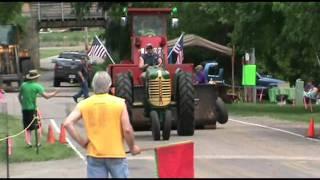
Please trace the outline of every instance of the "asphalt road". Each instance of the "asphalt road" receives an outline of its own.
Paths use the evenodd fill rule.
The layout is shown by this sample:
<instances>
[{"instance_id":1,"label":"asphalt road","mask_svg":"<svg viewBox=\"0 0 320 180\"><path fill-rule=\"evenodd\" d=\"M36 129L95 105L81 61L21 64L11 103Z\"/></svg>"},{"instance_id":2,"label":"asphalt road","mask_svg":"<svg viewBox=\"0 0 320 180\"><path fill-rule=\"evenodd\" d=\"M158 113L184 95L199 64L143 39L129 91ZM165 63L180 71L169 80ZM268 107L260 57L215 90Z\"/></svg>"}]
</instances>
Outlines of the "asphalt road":
<instances>
[{"instance_id":1,"label":"asphalt road","mask_svg":"<svg viewBox=\"0 0 320 180\"><path fill-rule=\"evenodd\" d=\"M176 131L172 131L171 137L169 141L152 141L151 131L142 131L136 132L136 139L138 144L142 147L154 147L165 144L191 140L195 143L195 177L200 178L312 178L320 177L320 173L319 169L320 165L320 141L316 139L310 139L303 137L306 135L308 124L302 123L273 120L265 117L258 117L248 118L231 116L230 121L223 125L218 124L216 129L196 130L194 136L185 137L177 136ZM69 177L86 177L85 161L78 156L68 159L56 161L41 162L15 163L11 164L11 177L21 177L25 178L32 177L58 178ZM48 125L52 120L59 127L66 115L75 105L71 97L59 97L48 100L41 98L37 99L44 121L44 129L47 130ZM141 154L136 156L129 155L129 159L130 177L141 178L151 178L156 177L156 164L153 151L146 151ZM17 99L17 93L7 93L8 110L10 114L21 116L20 109ZM60 96L70 96L78 90L78 87L60 87ZM52 81L50 82L52 71L42 72L43 82L48 89L52 89ZM85 157L85 151L72 141L71 142L80 153ZM1 169L0 177L5 177ZM33 172L32 168L38 170ZM82 129L81 124L78 128Z\"/></svg>"}]
</instances>

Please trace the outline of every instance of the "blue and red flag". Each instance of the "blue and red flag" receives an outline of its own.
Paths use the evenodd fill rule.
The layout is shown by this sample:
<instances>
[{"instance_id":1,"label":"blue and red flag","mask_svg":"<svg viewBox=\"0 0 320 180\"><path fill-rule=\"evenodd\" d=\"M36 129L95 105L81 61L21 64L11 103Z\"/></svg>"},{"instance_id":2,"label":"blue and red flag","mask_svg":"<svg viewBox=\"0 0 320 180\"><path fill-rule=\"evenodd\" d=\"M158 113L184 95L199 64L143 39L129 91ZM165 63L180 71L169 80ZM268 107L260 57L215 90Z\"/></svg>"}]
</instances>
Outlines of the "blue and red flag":
<instances>
[{"instance_id":1,"label":"blue and red flag","mask_svg":"<svg viewBox=\"0 0 320 180\"><path fill-rule=\"evenodd\" d=\"M173 50L176 54L177 59L176 60L176 64L182 64L183 60L184 60L183 45L183 33L182 35L178 41L173 48Z\"/></svg>"}]
</instances>

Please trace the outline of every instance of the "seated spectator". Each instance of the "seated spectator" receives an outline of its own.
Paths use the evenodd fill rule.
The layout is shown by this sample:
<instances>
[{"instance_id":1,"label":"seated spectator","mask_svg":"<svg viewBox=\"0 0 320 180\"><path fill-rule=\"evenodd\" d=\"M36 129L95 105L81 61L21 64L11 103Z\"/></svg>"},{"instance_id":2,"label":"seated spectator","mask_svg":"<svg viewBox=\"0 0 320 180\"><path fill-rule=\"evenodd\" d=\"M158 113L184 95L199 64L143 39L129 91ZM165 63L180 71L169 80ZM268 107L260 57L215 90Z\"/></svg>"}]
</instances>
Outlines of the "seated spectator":
<instances>
[{"instance_id":1,"label":"seated spectator","mask_svg":"<svg viewBox=\"0 0 320 180\"><path fill-rule=\"evenodd\" d=\"M320 84L316 87L314 86L310 88L307 92L305 90L304 95L304 96L311 99L317 99L317 97L320 91L319 92Z\"/></svg>"},{"instance_id":2,"label":"seated spectator","mask_svg":"<svg viewBox=\"0 0 320 180\"><path fill-rule=\"evenodd\" d=\"M309 80L305 87L304 88L305 93L306 92L310 91L310 89L314 88L314 85L313 80Z\"/></svg>"},{"instance_id":3,"label":"seated spectator","mask_svg":"<svg viewBox=\"0 0 320 180\"><path fill-rule=\"evenodd\" d=\"M203 66L201 65L197 65L195 68L196 75L195 78L195 82L193 83L198 84L203 84L207 83L205 76L205 74L203 70Z\"/></svg>"},{"instance_id":4,"label":"seated spectator","mask_svg":"<svg viewBox=\"0 0 320 180\"><path fill-rule=\"evenodd\" d=\"M320 84L316 87L314 86L309 89L308 92L304 91L304 105L306 110L308 107L308 105L312 113L313 109L312 111L312 100L317 100L317 99L320 94Z\"/></svg>"}]
</instances>

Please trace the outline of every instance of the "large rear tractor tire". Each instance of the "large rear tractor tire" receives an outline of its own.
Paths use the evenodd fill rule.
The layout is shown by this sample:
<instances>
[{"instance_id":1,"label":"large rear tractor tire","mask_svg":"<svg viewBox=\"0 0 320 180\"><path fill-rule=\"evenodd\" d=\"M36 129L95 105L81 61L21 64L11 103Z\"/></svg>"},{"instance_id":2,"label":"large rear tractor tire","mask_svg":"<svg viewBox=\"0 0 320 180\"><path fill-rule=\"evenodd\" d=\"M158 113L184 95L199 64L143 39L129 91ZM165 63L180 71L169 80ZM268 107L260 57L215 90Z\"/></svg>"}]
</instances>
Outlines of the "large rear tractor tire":
<instances>
[{"instance_id":1,"label":"large rear tractor tire","mask_svg":"<svg viewBox=\"0 0 320 180\"><path fill-rule=\"evenodd\" d=\"M124 98L126 103L127 108L131 124L132 124L131 119L132 121L132 112L133 94L133 84L131 79L129 73L121 73L116 80L115 85L115 95L119 97Z\"/></svg>"},{"instance_id":2,"label":"large rear tractor tire","mask_svg":"<svg viewBox=\"0 0 320 180\"><path fill-rule=\"evenodd\" d=\"M183 136L192 136L194 133L195 126L194 113L194 96L195 96L193 83L192 82L192 77L191 73L181 72L180 72L176 75L178 75L177 82L176 98L177 102L177 114L178 112L177 121L177 129L178 135Z\"/></svg>"},{"instance_id":3,"label":"large rear tractor tire","mask_svg":"<svg viewBox=\"0 0 320 180\"><path fill-rule=\"evenodd\" d=\"M151 111L150 114L150 118L152 122L152 132L153 140L160 140L160 123L158 113L155 111Z\"/></svg>"},{"instance_id":4,"label":"large rear tractor tire","mask_svg":"<svg viewBox=\"0 0 320 180\"><path fill-rule=\"evenodd\" d=\"M165 116L163 124L162 134L163 140L169 140L171 132L172 120L172 114L170 110L166 110L165 112Z\"/></svg>"},{"instance_id":5,"label":"large rear tractor tire","mask_svg":"<svg viewBox=\"0 0 320 180\"><path fill-rule=\"evenodd\" d=\"M217 121L221 124L225 124L228 120L228 112L224 102L223 101L219 96L216 101L216 106L217 106L216 110L217 114Z\"/></svg>"}]
</instances>

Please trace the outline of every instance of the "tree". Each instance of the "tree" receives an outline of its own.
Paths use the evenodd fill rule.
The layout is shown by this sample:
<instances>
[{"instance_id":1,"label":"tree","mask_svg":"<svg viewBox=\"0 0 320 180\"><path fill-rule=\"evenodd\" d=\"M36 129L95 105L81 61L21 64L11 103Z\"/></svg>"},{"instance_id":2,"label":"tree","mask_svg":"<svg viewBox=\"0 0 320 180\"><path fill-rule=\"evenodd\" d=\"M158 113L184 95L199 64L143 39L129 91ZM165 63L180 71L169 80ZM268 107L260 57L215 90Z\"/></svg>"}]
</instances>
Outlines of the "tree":
<instances>
[{"instance_id":1,"label":"tree","mask_svg":"<svg viewBox=\"0 0 320 180\"><path fill-rule=\"evenodd\" d=\"M21 2L0 2L0 23L3 24L7 24L14 23L14 20L19 16L21 16L22 7L23 3Z\"/></svg>"},{"instance_id":2,"label":"tree","mask_svg":"<svg viewBox=\"0 0 320 180\"><path fill-rule=\"evenodd\" d=\"M231 32L231 42L237 45L237 50L243 53L247 49L255 46L258 68L271 73L292 83L298 78L314 77L319 79L319 72L314 68L315 64L315 53L319 51L319 46L317 42L319 26L319 4L311 2L305 3L273 2L255 3L216 3L211 6L203 3L202 7L207 13L218 17L221 23L234 26Z\"/></svg>"},{"instance_id":3,"label":"tree","mask_svg":"<svg viewBox=\"0 0 320 180\"><path fill-rule=\"evenodd\" d=\"M16 25L21 36L24 36L26 31L26 22L28 18L27 17L23 17L21 13L23 4L22 2L0 2L0 24L11 24Z\"/></svg>"},{"instance_id":4,"label":"tree","mask_svg":"<svg viewBox=\"0 0 320 180\"><path fill-rule=\"evenodd\" d=\"M320 21L318 21L320 14L320 4L316 2L251 2L244 3L230 2L147 2L117 3L111 3L105 2L100 5L107 11L110 18L109 24L105 34L106 44L112 49L112 53L118 54L119 59L130 58L130 47L129 28L120 27L120 17L124 15L122 11L123 7L177 7L180 26L178 29L169 29L168 35L168 39L178 37L182 31L188 34L195 34L215 42L229 46L236 45L237 61L236 73L241 67L240 60L246 51L254 47L256 51L256 55L258 70L267 72L292 83L298 78L306 79L313 76L315 80L320 78L320 73L317 69L318 65L317 56L320 50L320 43L318 43L320 26ZM228 69L230 66L230 57L225 57L215 53L196 48L185 48L185 55L186 59L192 59L193 63L197 64L201 61L210 58L215 58L220 59L223 66ZM239 79L242 72L238 71Z\"/></svg>"}]
</instances>

